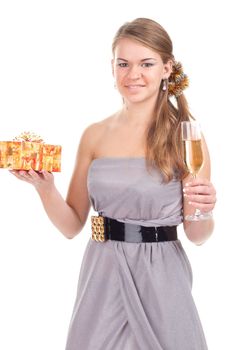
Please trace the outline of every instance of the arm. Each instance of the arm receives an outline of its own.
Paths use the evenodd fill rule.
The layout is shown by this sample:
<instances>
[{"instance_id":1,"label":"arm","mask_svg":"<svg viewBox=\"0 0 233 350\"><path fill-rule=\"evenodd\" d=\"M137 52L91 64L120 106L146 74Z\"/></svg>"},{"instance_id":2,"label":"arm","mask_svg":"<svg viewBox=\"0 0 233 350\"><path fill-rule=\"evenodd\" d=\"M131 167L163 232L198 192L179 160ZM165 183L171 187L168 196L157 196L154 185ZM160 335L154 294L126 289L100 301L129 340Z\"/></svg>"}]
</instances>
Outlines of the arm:
<instances>
[{"instance_id":1,"label":"arm","mask_svg":"<svg viewBox=\"0 0 233 350\"><path fill-rule=\"evenodd\" d=\"M95 123L86 128L80 140L73 174L70 183L66 200L64 200L55 186L53 174L46 171L39 173L33 170L27 171L11 171L16 177L27 182L33 184L39 195L45 210L50 220L61 232L66 238L72 238L80 232L84 226L90 209L90 203L87 188L87 175L89 166L92 160L92 151L94 137L93 133L95 129Z\"/></svg>"},{"instance_id":2,"label":"arm","mask_svg":"<svg viewBox=\"0 0 233 350\"><path fill-rule=\"evenodd\" d=\"M33 181L37 181L38 176L42 180L38 181L38 185L34 185L39 195L42 202L44 208L48 216L51 221L55 226L64 236L68 238L72 238L81 231L84 225L80 219L79 213L74 210L63 198L59 192L54 184L53 179L53 174L46 172L44 172L40 175L32 170L30 170L28 175L32 177ZM45 184L48 184L47 188L46 189ZM50 180L52 176L52 181Z\"/></svg>"},{"instance_id":3,"label":"arm","mask_svg":"<svg viewBox=\"0 0 233 350\"><path fill-rule=\"evenodd\" d=\"M216 193L214 188L210 180L210 159L208 149L205 141L203 136L202 140L203 148L204 163L195 180L192 179L191 175L188 175L183 181L183 190L184 194L183 201L183 214L185 216L193 213L197 207L199 209L203 212L207 212L212 211L214 207L216 202ZM208 220L200 221L188 221L184 220L183 227L188 239L198 245L202 244L209 238L213 231L214 227L214 221L212 217Z\"/></svg>"}]
</instances>

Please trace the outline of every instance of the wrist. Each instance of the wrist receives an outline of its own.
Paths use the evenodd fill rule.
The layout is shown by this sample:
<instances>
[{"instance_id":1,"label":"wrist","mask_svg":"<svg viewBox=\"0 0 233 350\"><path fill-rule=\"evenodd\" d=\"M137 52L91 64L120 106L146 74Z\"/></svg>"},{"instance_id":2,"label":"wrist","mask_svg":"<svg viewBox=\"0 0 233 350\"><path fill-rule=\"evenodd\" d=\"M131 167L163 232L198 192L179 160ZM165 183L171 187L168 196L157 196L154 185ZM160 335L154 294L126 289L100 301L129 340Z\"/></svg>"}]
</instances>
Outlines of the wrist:
<instances>
[{"instance_id":1,"label":"wrist","mask_svg":"<svg viewBox=\"0 0 233 350\"><path fill-rule=\"evenodd\" d=\"M40 184L34 184L34 186L39 195L42 197L46 195L51 195L54 191L56 188L54 184L55 183L43 184L38 183Z\"/></svg>"}]
</instances>

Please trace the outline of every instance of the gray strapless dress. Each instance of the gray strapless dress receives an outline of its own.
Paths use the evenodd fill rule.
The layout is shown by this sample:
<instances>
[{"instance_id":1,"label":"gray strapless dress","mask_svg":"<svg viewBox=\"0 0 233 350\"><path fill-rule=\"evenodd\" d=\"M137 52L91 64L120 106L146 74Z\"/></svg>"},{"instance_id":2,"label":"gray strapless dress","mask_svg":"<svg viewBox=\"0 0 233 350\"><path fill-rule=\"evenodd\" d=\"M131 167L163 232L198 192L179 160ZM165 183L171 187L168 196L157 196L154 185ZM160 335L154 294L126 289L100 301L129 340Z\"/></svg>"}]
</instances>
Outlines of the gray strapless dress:
<instances>
[{"instance_id":1,"label":"gray strapless dress","mask_svg":"<svg viewBox=\"0 0 233 350\"><path fill-rule=\"evenodd\" d=\"M88 229L90 236L84 255L80 271L77 294L67 340L66 350L206 350L207 346L197 310L195 306L191 292L192 284L192 271L189 261L180 241L135 243L114 241L96 242L91 239L91 222ZM89 168L87 183L90 200L93 207L101 215L110 217L120 221L140 224L146 226L166 226L179 225L182 221L182 190L180 181L174 179L167 184L162 183L161 173L155 168L151 174L146 171L145 158L106 157L93 160Z\"/></svg>"}]
</instances>

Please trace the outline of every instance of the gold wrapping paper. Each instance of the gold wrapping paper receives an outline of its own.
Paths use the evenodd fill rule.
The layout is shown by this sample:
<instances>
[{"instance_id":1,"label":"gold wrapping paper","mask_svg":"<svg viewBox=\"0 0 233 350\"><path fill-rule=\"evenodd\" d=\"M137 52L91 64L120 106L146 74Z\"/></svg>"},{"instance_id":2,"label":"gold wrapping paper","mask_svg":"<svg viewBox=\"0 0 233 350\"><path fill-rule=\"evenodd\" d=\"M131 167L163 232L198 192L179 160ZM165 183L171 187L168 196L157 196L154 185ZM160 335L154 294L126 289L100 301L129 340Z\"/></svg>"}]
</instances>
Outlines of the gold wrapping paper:
<instances>
[{"instance_id":1,"label":"gold wrapping paper","mask_svg":"<svg viewBox=\"0 0 233 350\"><path fill-rule=\"evenodd\" d=\"M28 170L32 169L38 171L45 170L51 172L61 172L61 146L57 145L45 144L39 137L35 138L35 134L25 133L21 135L24 135L15 139L15 141L0 141L0 168L5 168L19 170ZM33 141L33 137L28 136L33 134L35 141Z\"/></svg>"}]
</instances>

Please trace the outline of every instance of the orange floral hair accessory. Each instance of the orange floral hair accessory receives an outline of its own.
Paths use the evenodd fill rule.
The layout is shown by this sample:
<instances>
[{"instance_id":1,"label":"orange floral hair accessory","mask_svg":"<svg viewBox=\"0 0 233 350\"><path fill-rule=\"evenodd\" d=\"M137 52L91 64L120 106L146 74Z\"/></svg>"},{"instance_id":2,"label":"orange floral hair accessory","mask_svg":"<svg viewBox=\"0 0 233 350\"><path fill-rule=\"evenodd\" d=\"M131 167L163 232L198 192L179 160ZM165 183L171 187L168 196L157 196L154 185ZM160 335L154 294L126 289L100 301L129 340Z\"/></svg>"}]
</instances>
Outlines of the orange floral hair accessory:
<instances>
[{"instance_id":1,"label":"orange floral hair accessory","mask_svg":"<svg viewBox=\"0 0 233 350\"><path fill-rule=\"evenodd\" d=\"M174 95L176 97L178 97L183 94L183 90L189 86L189 80L186 74L184 74L182 64L179 62L174 61L172 72L169 78L168 79L168 96L170 97Z\"/></svg>"}]
</instances>

